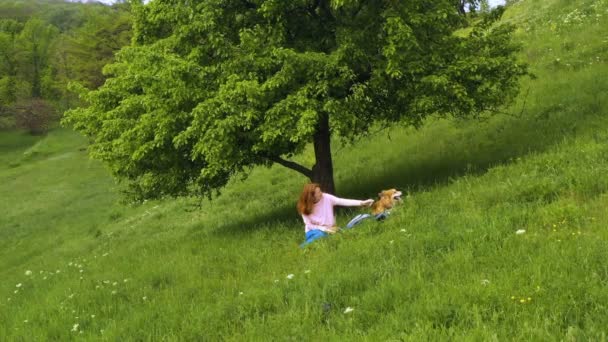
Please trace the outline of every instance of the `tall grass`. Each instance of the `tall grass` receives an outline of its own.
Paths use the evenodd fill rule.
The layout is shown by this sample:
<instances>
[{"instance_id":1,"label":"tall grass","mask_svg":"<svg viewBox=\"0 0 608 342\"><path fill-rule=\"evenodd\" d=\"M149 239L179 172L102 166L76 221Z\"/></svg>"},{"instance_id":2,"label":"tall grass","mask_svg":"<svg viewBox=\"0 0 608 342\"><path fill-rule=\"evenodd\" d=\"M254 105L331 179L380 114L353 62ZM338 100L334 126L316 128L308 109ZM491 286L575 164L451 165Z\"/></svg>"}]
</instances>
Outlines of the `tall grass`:
<instances>
[{"instance_id":1,"label":"tall grass","mask_svg":"<svg viewBox=\"0 0 608 342\"><path fill-rule=\"evenodd\" d=\"M572 11L608 15L607 1L521 1L508 9L504 19L518 25L516 37L526 46L522 57L530 62L536 78L524 81L519 100L502 114L480 122L431 119L420 131L396 127L376 133L352 145L334 147L337 187L340 196L371 198L382 188L397 187L408 192L404 202L383 222L367 222L300 250L304 230L293 203L306 179L279 167L254 169L245 182L233 181L214 202L185 199L148 202L136 207L121 205L118 186L98 162L87 159L84 139L67 130L56 130L40 140L8 132L1 132L0 199L0 340L252 340L579 340L606 340L608 321L608 250L607 237L608 102L607 27L593 15L560 24ZM341 210L337 222L343 226L358 210ZM298 157L311 163L311 153Z\"/></svg>"}]
</instances>

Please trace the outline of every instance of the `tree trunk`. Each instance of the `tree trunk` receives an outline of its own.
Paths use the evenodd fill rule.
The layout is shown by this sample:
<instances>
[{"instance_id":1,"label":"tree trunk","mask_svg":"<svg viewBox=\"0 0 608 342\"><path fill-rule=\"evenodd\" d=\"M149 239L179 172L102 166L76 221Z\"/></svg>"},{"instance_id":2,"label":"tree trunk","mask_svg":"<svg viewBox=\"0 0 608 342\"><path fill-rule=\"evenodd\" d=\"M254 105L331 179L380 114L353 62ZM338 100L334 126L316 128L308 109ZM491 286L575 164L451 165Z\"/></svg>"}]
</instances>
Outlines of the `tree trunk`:
<instances>
[{"instance_id":1,"label":"tree trunk","mask_svg":"<svg viewBox=\"0 0 608 342\"><path fill-rule=\"evenodd\" d=\"M312 169L312 175L311 180L321 186L321 190L326 193L335 194L335 186L333 176L333 165L332 161L330 141L329 118L327 113L322 113L317 124L317 128L314 137L314 149L316 162Z\"/></svg>"}]
</instances>

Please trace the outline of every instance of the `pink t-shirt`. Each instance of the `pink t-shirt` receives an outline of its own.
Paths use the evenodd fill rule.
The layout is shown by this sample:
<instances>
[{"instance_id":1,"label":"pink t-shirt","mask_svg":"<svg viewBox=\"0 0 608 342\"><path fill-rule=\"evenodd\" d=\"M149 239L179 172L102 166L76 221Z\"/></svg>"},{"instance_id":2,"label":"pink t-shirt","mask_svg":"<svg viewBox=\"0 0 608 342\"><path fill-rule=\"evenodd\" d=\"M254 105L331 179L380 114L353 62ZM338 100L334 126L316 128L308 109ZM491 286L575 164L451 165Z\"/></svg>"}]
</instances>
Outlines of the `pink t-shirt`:
<instances>
[{"instance_id":1,"label":"pink t-shirt","mask_svg":"<svg viewBox=\"0 0 608 342\"><path fill-rule=\"evenodd\" d=\"M311 214L307 215L302 215L305 225L305 232L316 229L319 229L323 231L329 231L329 228L335 226L335 219L333 207L337 205L340 206L361 206L364 201L339 198L330 194L323 193L320 201L314 204Z\"/></svg>"}]
</instances>

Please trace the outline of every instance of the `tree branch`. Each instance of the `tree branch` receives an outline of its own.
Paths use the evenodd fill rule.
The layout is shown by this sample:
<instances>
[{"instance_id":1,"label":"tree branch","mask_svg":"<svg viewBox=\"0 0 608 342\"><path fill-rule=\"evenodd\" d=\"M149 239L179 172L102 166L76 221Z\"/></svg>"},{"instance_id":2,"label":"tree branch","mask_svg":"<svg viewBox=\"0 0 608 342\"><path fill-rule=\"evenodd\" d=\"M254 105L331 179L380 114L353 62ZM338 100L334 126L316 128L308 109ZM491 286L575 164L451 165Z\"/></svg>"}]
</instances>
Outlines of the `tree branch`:
<instances>
[{"instance_id":1,"label":"tree branch","mask_svg":"<svg viewBox=\"0 0 608 342\"><path fill-rule=\"evenodd\" d=\"M277 156L267 156L266 158L276 163L288 168L296 171L300 173L309 178L312 178L312 170L308 169L305 167L292 161L286 160L281 158Z\"/></svg>"}]
</instances>

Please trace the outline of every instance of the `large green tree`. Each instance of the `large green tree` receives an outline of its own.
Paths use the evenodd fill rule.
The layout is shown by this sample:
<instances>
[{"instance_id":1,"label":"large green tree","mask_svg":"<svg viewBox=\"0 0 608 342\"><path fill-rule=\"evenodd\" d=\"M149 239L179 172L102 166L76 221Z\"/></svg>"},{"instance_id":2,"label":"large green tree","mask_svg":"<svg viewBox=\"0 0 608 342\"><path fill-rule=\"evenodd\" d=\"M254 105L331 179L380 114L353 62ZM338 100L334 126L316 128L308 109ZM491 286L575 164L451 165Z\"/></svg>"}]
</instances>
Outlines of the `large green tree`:
<instances>
[{"instance_id":1,"label":"large green tree","mask_svg":"<svg viewBox=\"0 0 608 342\"><path fill-rule=\"evenodd\" d=\"M67 113L66 122L90 137L92 155L106 162L118 178L128 180L133 194L138 199L184 195L211 195L235 175L244 175L251 166L277 163L292 169L321 184L325 191L335 192L330 142L332 137L353 139L366 133L372 125L398 123L417 126L429 115L470 117L505 104L517 93L519 77L527 72L515 59L516 46L510 40L511 27L493 24L496 13L468 28L467 16L461 12L462 1L448 0L369 1L361 0L156 0L136 8L133 43L118 54L116 62L105 69L110 78L98 90L82 92L87 106ZM310 167L291 161L309 143L313 143L316 162Z\"/></svg>"}]
</instances>

